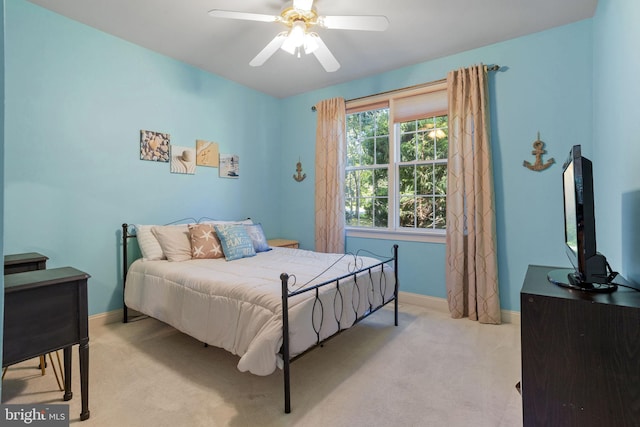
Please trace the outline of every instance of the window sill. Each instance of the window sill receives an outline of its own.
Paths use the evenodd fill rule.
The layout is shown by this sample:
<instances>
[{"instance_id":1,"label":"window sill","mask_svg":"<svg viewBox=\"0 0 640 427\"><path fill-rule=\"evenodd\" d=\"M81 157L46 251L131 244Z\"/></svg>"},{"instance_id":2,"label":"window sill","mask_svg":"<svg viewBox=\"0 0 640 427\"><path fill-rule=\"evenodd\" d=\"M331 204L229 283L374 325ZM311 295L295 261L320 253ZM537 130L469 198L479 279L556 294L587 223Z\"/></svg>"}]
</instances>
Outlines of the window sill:
<instances>
[{"instance_id":1,"label":"window sill","mask_svg":"<svg viewBox=\"0 0 640 427\"><path fill-rule=\"evenodd\" d=\"M392 240L407 241L446 244L446 232L437 233L421 233L405 231L378 230L372 229L347 228L346 231L346 236L351 237L373 239L379 239Z\"/></svg>"}]
</instances>

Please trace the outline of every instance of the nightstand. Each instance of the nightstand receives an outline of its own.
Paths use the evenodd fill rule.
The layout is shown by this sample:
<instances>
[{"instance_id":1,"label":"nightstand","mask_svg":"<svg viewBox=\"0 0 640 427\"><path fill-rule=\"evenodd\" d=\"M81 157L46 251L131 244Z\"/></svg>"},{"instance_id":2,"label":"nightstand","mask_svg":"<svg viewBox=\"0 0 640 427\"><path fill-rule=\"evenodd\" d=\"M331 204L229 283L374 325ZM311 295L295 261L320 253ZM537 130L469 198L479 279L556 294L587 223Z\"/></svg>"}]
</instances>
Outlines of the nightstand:
<instances>
[{"instance_id":1,"label":"nightstand","mask_svg":"<svg viewBox=\"0 0 640 427\"><path fill-rule=\"evenodd\" d=\"M294 240L282 239L271 239L269 240L268 241L268 245L272 247L278 247L295 248L299 248L299 244L298 241Z\"/></svg>"}]
</instances>

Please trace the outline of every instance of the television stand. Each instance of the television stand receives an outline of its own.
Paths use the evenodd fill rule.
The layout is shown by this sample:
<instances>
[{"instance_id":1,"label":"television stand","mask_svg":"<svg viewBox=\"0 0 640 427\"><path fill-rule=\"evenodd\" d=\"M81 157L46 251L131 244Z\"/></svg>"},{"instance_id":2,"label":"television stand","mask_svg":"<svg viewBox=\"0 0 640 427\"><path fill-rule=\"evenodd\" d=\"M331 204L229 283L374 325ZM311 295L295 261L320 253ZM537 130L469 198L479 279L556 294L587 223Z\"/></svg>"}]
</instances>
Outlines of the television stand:
<instances>
[{"instance_id":1,"label":"television stand","mask_svg":"<svg viewBox=\"0 0 640 427\"><path fill-rule=\"evenodd\" d=\"M576 277L574 269L570 269L552 269L547 275L547 279L552 283L559 286L587 292L604 293L612 292L616 290L618 285L612 280L605 283L588 283L580 281L580 279Z\"/></svg>"},{"instance_id":2,"label":"television stand","mask_svg":"<svg viewBox=\"0 0 640 427\"><path fill-rule=\"evenodd\" d=\"M523 413L523 427L558 426L600 427L605 426L638 426L640 417L640 292L627 288L628 284L619 274L615 279L619 286L617 291L607 294L575 291L554 285L546 278L550 271L559 268L529 265L520 295L521 317L521 386Z\"/></svg>"}]
</instances>

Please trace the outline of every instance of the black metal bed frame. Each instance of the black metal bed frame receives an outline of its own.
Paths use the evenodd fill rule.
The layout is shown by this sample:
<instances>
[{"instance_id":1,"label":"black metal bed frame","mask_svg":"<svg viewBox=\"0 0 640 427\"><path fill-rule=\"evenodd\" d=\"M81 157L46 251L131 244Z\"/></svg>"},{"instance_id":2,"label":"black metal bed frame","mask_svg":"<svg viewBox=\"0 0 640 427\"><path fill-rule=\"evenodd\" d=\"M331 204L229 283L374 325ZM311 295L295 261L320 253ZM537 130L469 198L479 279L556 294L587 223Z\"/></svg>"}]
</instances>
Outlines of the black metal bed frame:
<instances>
[{"instance_id":1,"label":"black metal bed frame","mask_svg":"<svg viewBox=\"0 0 640 427\"><path fill-rule=\"evenodd\" d=\"M297 289L290 290L290 280L296 276L285 273L280 274L282 298L283 343L280 352L283 359L284 393L284 405L285 413L291 413L290 364L310 351L345 331L341 326L344 299L340 287L341 281L353 279L353 284L351 304L356 316L353 326L390 303L394 301L394 325L398 327L398 292L399 288L398 275L398 245L394 244L392 257L365 268L357 268L357 255L353 255L355 260L354 271L328 281L308 287L304 285ZM312 324L317 338L315 344L300 354L292 358L290 354L288 307L289 303L289 298L310 292L314 293L314 301L312 311ZM334 310L334 313L340 313L340 316L335 315L335 320L338 325L337 332L323 339L320 338L320 332L324 318L324 310L320 296L320 290L335 285L334 307L339 306L340 310ZM124 223L122 227L123 299L123 323L128 323L128 309L124 301L124 294L128 265L127 240L137 236L128 233L128 224ZM384 297L387 285L384 267L393 262L394 291L392 297L385 301ZM368 299L368 308L362 315L358 316L357 309L360 305L360 299L365 292ZM370 286L363 290L358 283L358 277L363 274L368 274L370 281ZM372 269L381 268L380 278L376 289L372 275ZM318 305L320 312L320 325L316 324L314 314ZM380 297L380 303L374 303L377 291ZM358 300L355 305L356 294Z\"/></svg>"}]
</instances>

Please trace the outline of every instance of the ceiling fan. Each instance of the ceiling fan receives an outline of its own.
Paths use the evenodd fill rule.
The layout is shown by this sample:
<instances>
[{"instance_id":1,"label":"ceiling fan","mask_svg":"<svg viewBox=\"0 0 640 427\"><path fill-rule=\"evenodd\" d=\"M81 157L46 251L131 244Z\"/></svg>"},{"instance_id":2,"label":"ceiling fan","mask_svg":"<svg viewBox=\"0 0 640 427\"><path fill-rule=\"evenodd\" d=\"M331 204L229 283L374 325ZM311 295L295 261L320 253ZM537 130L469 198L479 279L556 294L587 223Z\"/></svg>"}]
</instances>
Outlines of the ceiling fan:
<instances>
[{"instance_id":1,"label":"ceiling fan","mask_svg":"<svg viewBox=\"0 0 640 427\"><path fill-rule=\"evenodd\" d=\"M292 4L286 6L279 15L272 15L215 9L208 12L211 17L267 22L276 22L288 26L289 30L278 33L250 62L251 66L261 66L280 48L291 54L300 57L302 50L306 54L313 53L323 67L328 72L333 72L341 68L339 63L316 32L311 31L315 26L330 29L377 31L385 31L390 23L385 16L372 15L358 16L319 16L313 5L313 0L293 0Z\"/></svg>"}]
</instances>

